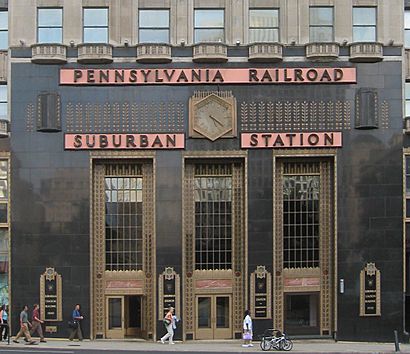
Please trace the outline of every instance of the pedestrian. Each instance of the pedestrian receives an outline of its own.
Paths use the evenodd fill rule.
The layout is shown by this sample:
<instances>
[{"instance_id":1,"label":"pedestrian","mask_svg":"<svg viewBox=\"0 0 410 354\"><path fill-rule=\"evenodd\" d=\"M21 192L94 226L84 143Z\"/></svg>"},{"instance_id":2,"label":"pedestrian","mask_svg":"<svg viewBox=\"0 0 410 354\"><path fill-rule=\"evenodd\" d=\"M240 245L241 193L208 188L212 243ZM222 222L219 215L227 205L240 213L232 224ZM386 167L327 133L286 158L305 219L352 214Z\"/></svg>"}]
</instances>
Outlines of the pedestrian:
<instances>
[{"instance_id":1,"label":"pedestrian","mask_svg":"<svg viewBox=\"0 0 410 354\"><path fill-rule=\"evenodd\" d=\"M72 325L71 332L69 338L70 342L71 340L72 342L76 335L81 342L83 339L81 327L81 321L85 318L81 315L80 308L80 304L76 304L74 309L72 313Z\"/></svg>"},{"instance_id":2,"label":"pedestrian","mask_svg":"<svg viewBox=\"0 0 410 354\"><path fill-rule=\"evenodd\" d=\"M253 344L251 343L252 339L252 334L253 336L252 329L252 321L249 310L246 310L243 322L243 336L244 344L242 344L242 347L253 347Z\"/></svg>"},{"instance_id":3,"label":"pedestrian","mask_svg":"<svg viewBox=\"0 0 410 354\"><path fill-rule=\"evenodd\" d=\"M39 305L38 304L34 304L33 308L32 317L32 327L30 331L31 336L32 335L36 333L38 334L40 338L40 342L44 342L45 343L46 341L43 334L42 325L44 321L40 319L39 309Z\"/></svg>"},{"instance_id":4,"label":"pedestrian","mask_svg":"<svg viewBox=\"0 0 410 354\"><path fill-rule=\"evenodd\" d=\"M0 342L2 338L7 341L9 329L8 326L8 307L7 305L3 305L1 308L0 313L0 321L1 325L0 330Z\"/></svg>"},{"instance_id":5,"label":"pedestrian","mask_svg":"<svg viewBox=\"0 0 410 354\"><path fill-rule=\"evenodd\" d=\"M174 320L173 315L174 309L173 307L169 307L168 311L163 320L164 325L166 328L167 332L161 339L161 343L165 344L163 343L168 339L170 345L176 344L173 342L174 328L175 323Z\"/></svg>"},{"instance_id":6,"label":"pedestrian","mask_svg":"<svg viewBox=\"0 0 410 354\"><path fill-rule=\"evenodd\" d=\"M30 335L29 330L29 325L31 328L31 324L28 320L28 306L24 305L23 309L20 314L20 329L13 341L15 343L19 343L18 339L22 336L24 335L29 345L30 344L36 344L36 341L33 340Z\"/></svg>"}]
</instances>

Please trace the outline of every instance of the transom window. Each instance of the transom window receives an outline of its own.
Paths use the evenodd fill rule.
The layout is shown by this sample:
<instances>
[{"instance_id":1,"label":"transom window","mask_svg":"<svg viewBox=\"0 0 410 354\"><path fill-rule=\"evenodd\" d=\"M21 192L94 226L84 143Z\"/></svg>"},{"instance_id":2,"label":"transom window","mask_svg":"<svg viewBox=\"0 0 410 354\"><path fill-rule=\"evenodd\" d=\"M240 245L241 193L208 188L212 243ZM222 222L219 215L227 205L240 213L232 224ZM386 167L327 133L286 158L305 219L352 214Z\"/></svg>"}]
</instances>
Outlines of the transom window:
<instances>
[{"instance_id":1,"label":"transom window","mask_svg":"<svg viewBox=\"0 0 410 354\"><path fill-rule=\"evenodd\" d=\"M83 17L83 41L86 43L108 43L108 8L84 8Z\"/></svg>"},{"instance_id":2,"label":"transom window","mask_svg":"<svg viewBox=\"0 0 410 354\"><path fill-rule=\"evenodd\" d=\"M204 42L224 42L224 9L196 9L194 12L194 39L195 43Z\"/></svg>"},{"instance_id":3,"label":"transom window","mask_svg":"<svg viewBox=\"0 0 410 354\"><path fill-rule=\"evenodd\" d=\"M169 43L169 10L165 9L153 10L139 10L139 43Z\"/></svg>"},{"instance_id":4,"label":"transom window","mask_svg":"<svg viewBox=\"0 0 410 354\"><path fill-rule=\"evenodd\" d=\"M405 46L406 48L410 48L410 10L405 10L404 24L405 30Z\"/></svg>"},{"instance_id":5,"label":"transom window","mask_svg":"<svg viewBox=\"0 0 410 354\"><path fill-rule=\"evenodd\" d=\"M8 11L6 10L0 10L0 50L7 50L8 48Z\"/></svg>"},{"instance_id":6,"label":"transom window","mask_svg":"<svg viewBox=\"0 0 410 354\"><path fill-rule=\"evenodd\" d=\"M106 204L105 219L106 228L105 232L106 250L106 270L114 271L117 270L141 270L143 265L143 226L142 215L143 211L142 194L142 177L105 177L105 200Z\"/></svg>"},{"instance_id":7,"label":"transom window","mask_svg":"<svg viewBox=\"0 0 410 354\"><path fill-rule=\"evenodd\" d=\"M258 42L279 42L279 9L249 9L249 43Z\"/></svg>"},{"instance_id":8,"label":"transom window","mask_svg":"<svg viewBox=\"0 0 410 354\"><path fill-rule=\"evenodd\" d=\"M38 8L38 26L37 39L38 43L62 43L63 27L63 12L61 8Z\"/></svg>"},{"instance_id":9,"label":"transom window","mask_svg":"<svg viewBox=\"0 0 410 354\"><path fill-rule=\"evenodd\" d=\"M310 7L310 42L331 42L334 40L333 27L333 7Z\"/></svg>"},{"instance_id":10,"label":"transom window","mask_svg":"<svg viewBox=\"0 0 410 354\"><path fill-rule=\"evenodd\" d=\"M319 212L320 208L319 201L320 175L288 175L283 177L283 214L284 268L294 268L319 267Z\"/></svg>"},{"instance_id":11,"label":"transom window","mask_svg":"<svg viewBox=\"0 0 410 354\"><path fill-rule=\"evenodd\" d=\"M228 176L205 176L203 177L195 177L194 183L195 205L195 269L232 269L232 177Z\"/></svg>"},{"instance_id":12,"label":"transom window","mask_svg":"<svg viewBox=\"0 0 410 354\"><path fill-rule=\"evenodd\" d=\"M375 42L377 34L376 31L376 7L353 7L353 42Z\"/></svg>"}]
</instances>

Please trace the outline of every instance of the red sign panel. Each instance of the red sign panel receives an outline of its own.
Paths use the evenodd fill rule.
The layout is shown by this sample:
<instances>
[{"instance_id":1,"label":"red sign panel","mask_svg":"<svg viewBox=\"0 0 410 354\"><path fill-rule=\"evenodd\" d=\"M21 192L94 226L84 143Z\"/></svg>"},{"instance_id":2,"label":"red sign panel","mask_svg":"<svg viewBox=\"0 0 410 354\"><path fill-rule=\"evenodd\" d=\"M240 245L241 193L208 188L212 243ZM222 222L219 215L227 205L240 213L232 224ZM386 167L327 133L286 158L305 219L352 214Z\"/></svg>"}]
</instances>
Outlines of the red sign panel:
<instances>
[{"instance_id":1,"label":"red sign panel","mask_svg":"<svg viewBox=\"0 0 410 354\"><path fill-rule=\"evenodd\" d=\"M159 85L164 84L170 85L199 84L309 84L356 83L356 68L260 68L256 69L250 68L179 68L171 69L173 68L161 69L156 68L146 69L107 69L94 68L90 69L60 69L60 85L134 85L155 84Z\"/></svg>"},{"instance_id":2,"label":"red sign panel","mask_svg":"<svg viewBox=\"0 0 410 354\"><path fill-rule=\"evenodd\" d=\"M319 286L320 284L320 279L318 278L288 278L284 280L284 286L287 287L298 287L315 286Z\"/></svg>"},{"instance_id":3,"label":"red sign panel","mask_svg":"<svg viewBox=\"0 0 410 354\"><path fill-rule=\"evenodd\" d=\"M109 289L124 289L137 288L141 288L142 290L143 285L143 281L139 280L115 280L111 281L107 281L107 286L105 286Z\"/></svg>"},{"instance_id":4,"label":"red sign panel","mask_svg":"<svg viewBox=\"0 0 410 354\"><path fill-rule=\"evenodd\" d=\"M196 283L196 288L199 289L216 289L216 288L220 289L227 288L231 288L232 286L232 280L226 279L213 279L211 280L197 280Z\"/></svg>"},{"instance_id":5,"label":"red sign panel","mask_svg":"<svg viewBox=\"0 0 410 354\"><path fill-rule=\"evenodd\" d=\"M241 147L249 149L254 148L303 148L326 147L342 147L342 132L300 132L298 133L241 133Z\"/></svg>"},{"instance_id":6,"label":"red sign panel","mask_svg":"<svg viewBox=\"0 0 410 354\"><path fill-rule=\"evenodd\" d=\"M106 150L119 149L184 149L185 145L185 139L184 134L180 133L176 134L65 134L65 149L70 150L85 150L102 149Z\"/></svg>"}]
</instances>

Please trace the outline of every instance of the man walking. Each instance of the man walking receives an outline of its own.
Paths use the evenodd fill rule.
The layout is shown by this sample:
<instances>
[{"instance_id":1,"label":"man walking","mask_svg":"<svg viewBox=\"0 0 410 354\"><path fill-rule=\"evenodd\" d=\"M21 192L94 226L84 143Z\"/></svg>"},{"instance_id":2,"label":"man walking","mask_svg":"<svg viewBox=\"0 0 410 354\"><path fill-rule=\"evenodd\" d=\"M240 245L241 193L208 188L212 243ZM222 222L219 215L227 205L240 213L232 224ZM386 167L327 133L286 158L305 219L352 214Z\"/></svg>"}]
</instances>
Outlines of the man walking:
<instances>
[{"instance_id":1,"label":"man walking","mask_svg":"<svg viewBox=\"0 0 410 354\"><path fill-rule=\"evenodd\" d=\"M28 344L36 344L36 340L35 342L31 337L28 329L31 324L28 320L28 306L24 305L23 309L20 314L20 330L17 335L13 341L15 343L19 343L18 340L20 337L24 335L28 342Z\"/></svg>"},{"instance_id":2,"label":"man walking","mask_svg":"<svg viewBox=\"0 0 410 354\"><path fill-rule=\"evenodd\" d=\"M45 341L42 329L42 325L44 322L44 321L40 319L39 310L39 306L38 304L34 304L34 306L32 314L32 327L30 331L30 334L33 335L37 333L38 334L40 338L40 342L46 342L46 339Z\"/></svg>"}]
</instances>

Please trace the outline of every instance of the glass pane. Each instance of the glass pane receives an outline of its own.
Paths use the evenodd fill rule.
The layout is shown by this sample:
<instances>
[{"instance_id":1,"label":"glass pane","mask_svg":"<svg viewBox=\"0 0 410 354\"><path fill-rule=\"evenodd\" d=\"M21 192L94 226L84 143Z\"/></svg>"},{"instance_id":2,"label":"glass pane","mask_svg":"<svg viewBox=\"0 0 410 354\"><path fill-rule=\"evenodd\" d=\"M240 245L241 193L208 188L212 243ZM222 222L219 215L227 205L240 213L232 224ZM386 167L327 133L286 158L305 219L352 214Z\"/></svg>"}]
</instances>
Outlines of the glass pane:
<instances>
[{"instance_id":1,"label":"glass pane","mask_svg":"<svg viewBox=\"0 0 410 354\"><path fill-rule=\"evenodd\" d=\"M43 8L38 10L38 26L41 27L61 27L62 25L62 9L52 9L54 8L47 9Z\"/></svg>"},{"instance_id":2,"label":"glass pane","mask_svg":"<svg viewBox=\"0 0 410 354\"><path fill-rule=\"evenodd\" d=\"M217 297L216 300L216 327L219 328L229 328L229 317L230 319L229 310L229 297Z\"/></svg>"},{"instance_id":3,"label":"glass pane","mask_svg":"<svg viewBox=\"0 0 410 354\"><path fill-rule=\"evenodd\" d=\"M0 50L7 50L8 48L8 31L0 31Z\"/></svg>"},{"instance_id":4,"label":"glass pane","mask_svg":"<svg viewBox=\"0 0 410 354\"><path fill-rule=\"evenodd\" d=\"M250 29L249 34L249 41L250 43L259 42L278 42L279 40L279 30L277 29Z\"/></svg>"},{"instance_id":5,"label":"glass pane","mask_svg":"<svg viewBox=\"0 0 410 354\"><path fill-rule=\"evenodd\" d=\"M3 228L4 229L0 229L0 253L4 254L8 254L9 248L9 235L8 230Z\"/></svg>"},{"instance_id":6,"label":"glass pane","mask_svg":"<svg viewBox=\"0 0 410 354\"><path fill-rule=\"evenodd\" d=\"M195 32L195 41L196 43L203 42L219 42L219 41L223 42L224 40L224 30L222 29L196 29Z\"/></svg>"},{"instance_id":7,"label":"glass pane","mask_svg":"<svg viewBox=\"0 0 410 354\"><path fill-rule=\"evenodd\" d=\"M84 42L87 43L107 43L108 41L108 29L106 28L84 28Z\"/></svg>"},{"instance_id":8,"label":"glass pane","mask_svg":"<svg viewBox=\"0 0 410 354\"><path fill-rule=\"evenodd\" d=\"M62 43L62 28L39 28L38 31L38 43Z\"/></svg>"},{"instance_id":9,"label":"glass pane","mask_svg":"<svg viewBox=\"0 0 410 354\"><path fill-rule=\"evenodd\" d=\"M376 8L374 7L354 7L353 10L353 25L371 25L375 26L376 24Z\"/></svg>"},{"instance_id":10,"label":"glass pane","mask_svg":"<svg viewBox=\"0 0 410 354\"><path fill-rule=\"evenodd\" d=\"M406 10L405 13L404 21L405 25L405 29L410 29L410 11L408 10Z\"/></svg>"},{"instance_id":11,"label":"glass pane","mask_svg":"<svg viewBox=\"0 0 410 354\"><path fill-rule=\"evenodd\" d=\"M8 276L7 272L8 268L8 261L5 265L6 271L3 273L1 274L0 272L0 303L4 304L8 304L9 303L8 294Z\"/></svg>"},{"instance_id":12,"label":"glass pane","mask_svg":"<svg viewBox=\"0 0 410 354\"><path fill-rule=\"evenodd\" d=\"M375 42L376 40L376 28L374 27L354 27L353 30L353 42Z\"/></svg>"},{"instance_id":13,"label":"glass pane","mask_svg":"<svg viewBox=\"0 0 410 354\"><path fill-rule=\"evenodd\" d=\"M215 10L208 9L206 10L195 10L195 25L194 23L195 28L204 27L224 27L224 10L215 9Z\"/></svg>"},{"instance_id":14,"label":"glass pane","mask_svg":"<svg viewBox=\"0 0 410 354\"><path fill-rule=\"evenodd\" d=\"M410 100L406 100L405 105L405 117L410 117Z\"/></svg>"},{"instance_id":15,"label":"glass pane","mask_svg":"<svg viewBox=\"0 0 410 354\"><path fill-rule=\"evenodd\" d=\"M106 8L85 8L84 11L84 26L108 26L108 9Z\"/></svg>"},{"instance_id":16,"label":"glass pane","mask_svg":"<svg viewBox=\"0 0 410 354\"><path fill-rule=\"evenodd\" d=\"M157 28L168 28L169 26L169 10L140 10L139 13L139 27L142 28L152 27Z\"/></svg>"},{"instance_id":17,"label":"glass pane","mask_svg":"<svg viewBox=\"0 0 410 354\"><path fill-rule=\"evenodd\" d=\"M0 205L0 223L6 223L8 222L7 211L7 203L3 203L1 204Z\"/></svg>"},{"instance_id":18,"label":"glass pane","mask_svg":"<svg viewBox=\"0 0 410 354\"><path fill-rule=\"evenodd\" d=\"M310 25L333 25L333 8L331 7L310 7Z\"/></svg>"},{"instance_id":19,"label":"glass pane","mask_svg":"<svg viewBox=\"0 0 410 354\"><path fill-rule=\"evenodd\" d=\"M410 48L410 30L405 30L405 46L406 48Z\"/></svg>"},{"instance_id":20,"label":"glass pane","mask_svg":"<svg viewBox=\"0 0 410 354\"><path fill-rule=\"evenodd\" d=\"M122 310L121 307L122 299L120 298L109 298L108 303L109 301L109 329L121 328L122 326L122 313L121 315Z\"/></svg>"},{"instance_id":21,"label":"glass pane","mask_svg":"<svg viewBox=\"0 0 410 354\"><path fill-rule=\"evenodd\" d=\"M211 298L209 297L199 297L198 300L198 328L211 328Z\"/></svg>"},{"instance_id":22,"label":"glass pane","mask_svg":"<svg viewBox=\"0 0 410 354\"><path fill-rule=\"evenodd\" d=\"M139 32L139 42L142 43L169 43L169 30L160 30L156 29L154 30L140 29Z\"/></svg>"},{"instance_id":23,"label":"glass pane","mask_svg":"<svg viewBox=\"0 0 410 354\"><path fill-rule=\"evenodd\" d=\"M0 30L8 30L8 11L0 11Z\"/></svg>"},{"instance_id":24,"label":"glass pane","mask_svg":"<svg viewBox=\"0 0 410 354\"><path fill-rule=\"evenodd\" d=\"M0 179L7 179L8 162L4 160L0 160Z\"/></svg>"},{"instance_id":25,"label":"glass pane","mask_svg":"<svg viewBox=\"0 0 410 354\"><path fill-rule=\"evenodd\" d=\"M273 27L279 27L279 11L276 9L268 9L270 10L262 9L253 9L249 11L249 26L252 27L266 27L264 28Z\"/></svg>"},{"instance_id":26,"label":"glass pane","mask_svg":"<svg viewBox=\"0 0 410 354\"><path fill-rule=\"evenodd\" d=\"M410 100L410 82L406 82L405 85L405 98L406 100Z\"/></svg>"},{"instance_id":27,"label":"glass pane","mask_svg":"<svg viewBox=\"0 0 410 354\"><path fill-rule=\"evenodd\" d=\"M7 102L7 85L0 85L0 102Z\"/></svg>"},{"instance_id":28,"label":"glass pane","mask_svg":"<svg viewBox=\"0 0 410 354\"><path fill-rule=\"evenodd\" d=\"M8 197L8 189L7 180L0 180L0 199L7 199Z\"/></svg>"},{"instance_id":29,"label":"glass pane","mask_svg":"<svg viewBox=\"0 0 410 354\"><path fill-rule=\"evenodd\" d=\"M333 27L310 27L310 41L313 42L329 42L333 41Z\"/></svg>"},{"instance_id":30,"label":"glass pane","mask_svg":"<svg viewBox=\"0 0 410 354\"><path fill-rule=\"evenodd\" d=\"M1 103L0 101L0 119L8 119L7 107L7 103Z\"/></svg>"}]
</instances>

